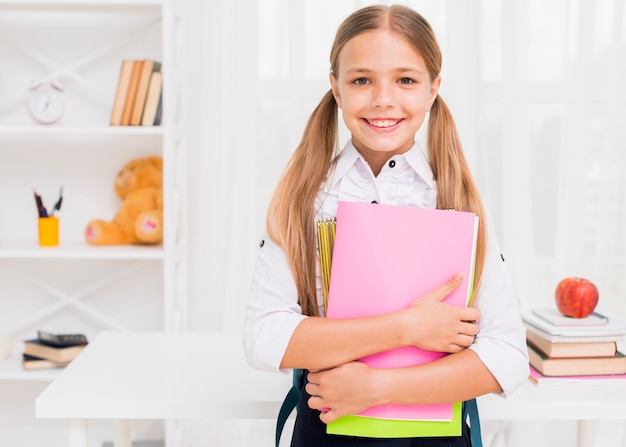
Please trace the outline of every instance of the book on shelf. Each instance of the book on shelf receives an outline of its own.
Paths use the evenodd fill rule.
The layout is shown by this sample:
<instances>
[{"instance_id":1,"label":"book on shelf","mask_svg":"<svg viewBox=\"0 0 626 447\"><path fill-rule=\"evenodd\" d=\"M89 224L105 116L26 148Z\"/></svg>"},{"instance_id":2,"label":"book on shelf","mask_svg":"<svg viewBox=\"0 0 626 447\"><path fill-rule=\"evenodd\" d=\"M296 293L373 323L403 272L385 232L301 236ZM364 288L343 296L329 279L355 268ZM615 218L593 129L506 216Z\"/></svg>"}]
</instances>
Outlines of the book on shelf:
<instances>
[{"instance_id":1,"label":"book on shelf","mask_svg":"<svg viewBox=\"0 0 626 447\"><path fill-rule=\"evenodd\" d=\"M160 125L160 111L162 83L161 65L159 61L148 59L138 60L124 59L121 64L117 88L113 104L110 121L111 125L132 126L143 125Z\"/></svg>"},{"instance_id":2,"label":"book on shelf","mask_svg":"<svg viewBox=\"0 0 626 447\"><path fill-rule=\"evenodd\" d=\"M37 339L24 340L24 349L23 353L28 355L45 359L59 363L66 363L74 359L87 346L83 344L64 347L59 347L51 346L42 342L41 340Z\"/></svg>"},{"instance_id":3,"label":"book on shelf","mask_svg":"<svg viewBox=\"0 0 626 447\"><path fill-rule=\"evenodd\" d=\"M160 72L161 70L161 63L157 61L147 59L142 61L141 70L139 77L138 83L129 124L132 125L142 125L142 117L146 103L146 102L153 73Z\"/></svg>"},{"instance_id":4,"label":"book on shelf","mask_svg":"<svg viewBox=\"0 0 626 447\"><path fill-rule=\"evenodd\" d=\"M615 355L608 357L581 357L559 358L550 358L530 345L527 345L530 365L545 376L572 376L595 375L622 374L626 373L626 357L618 351Z\"/></svg>"},{"instance_id":5,"label":"book on shelf","mask_svg":"<svg viewBox=\"0 0 626 447\"><path fill-rule=\"evenodd\" d=\"M469 304L472 290L478 219L473 213L402 206L393 206L365 203L339 202L337 214L329 282L327 318L362 318L391 312L408 307L417 297L443 284L460 270L464 275L462 285L446 298L446 303L464 307ZM327 432L333 434L375 437L449 436L460 433L459 426L461 403L430 405L389 405L373 407L361 413L341 418L327 425ZM445 353L427 351L414 347L404 347L359 359L373 368L405 367L432 361L443 357Z\"/></svg>"},{"instance_id":6,"label":"book on shelf","mask_svg":"<svg viewBox=\"0 0 626 447\"><path fill-rule=\"evenodd\" d=\"M550 358L575 357L606 357L615 355L617 351L617 343L613 341L583 342L554 342L534 331L530 328L526 328L526 334L527 342Z\"/></svg>"},{"instance_id":7,"label":"book on shelf","mask_svg":"<svg viewBox=\"0 0 626 447\"><path fill-rule=\"evenodd\" d=\"M133 60L122 60L117 88L110 120L110 125L120 125L122 121L122 117L125 103L131 79L134 62Z\"/></svg>"},{"instance_id":8,"label":"book on shelf","mask_svg":"<svg viewBox=\"0 0 626 447\"><path fill-rule=\"evenodd\" d=\"M530 381L537 385L546 384L553 385L584 384L609 383L612 381L626 381L626 374L589 375L571 376L545 376L531 366L530 369L530 373L529 377Z\"/></svg>"},{"instance_id":9,"label":"book on shelf","mask_svg":"<svg viewBox=\"0 0 626 447\"><path fill-rule=\"evenodd\" d=\"M522 312L522 319L526 328L531 330L535 333L553 342L589 342L612 341L617 342L626 340L626 322L619 318L609 315L600 314L606 319L606 323L594 325L559 325L553 324L531 311L526 310Z\"/></svg>"},{"instance_id":10,"label":"book on shelf","mask_svg":"<svg viewBox=\"0 0 626 447\"><path fill-rule=\"evenodd\" d=\"M162 99L162 73L159 71L153 71L151 77L146 99L141 122L141 126L151 126L160 124L160 116L157 124L157 115Z\"/></svg>"},{"instance_id":11,"label":"book on shelf","mask_svg":"<svg viewBox=\"0 0 626 447\"><path fill-rule=\"evenodd\" d=\"M162 94L159 98L157 109L154 120L153 125L157 126L161 125L162 119L163 103L163 99Z\"/></svg>"},{"instance_id":12,"label":"book on shelf","mask_svg":"<svg viewBox=\"0 0 626 447\"><path fill-rule=\"evenodd\" d=\"M28 370L35 370L57 368L61 368L67 366L69 363L69 361L65 362L57 362L47 359L31 355L24 353L22 356L22 365L23 369Z\"/></svg>"},{"instance_id":13,"label":"book on shelf","mask_svg":"<svg viewBox=\"0 0 626 447\"><path fill-rule=\"evenodd\" d=\"M131 118L138 89L143 64L143 60L134 60L131 75L122 113L122 117L120 123L122 126L130 125Z\"/></svg>"}]
</instances>

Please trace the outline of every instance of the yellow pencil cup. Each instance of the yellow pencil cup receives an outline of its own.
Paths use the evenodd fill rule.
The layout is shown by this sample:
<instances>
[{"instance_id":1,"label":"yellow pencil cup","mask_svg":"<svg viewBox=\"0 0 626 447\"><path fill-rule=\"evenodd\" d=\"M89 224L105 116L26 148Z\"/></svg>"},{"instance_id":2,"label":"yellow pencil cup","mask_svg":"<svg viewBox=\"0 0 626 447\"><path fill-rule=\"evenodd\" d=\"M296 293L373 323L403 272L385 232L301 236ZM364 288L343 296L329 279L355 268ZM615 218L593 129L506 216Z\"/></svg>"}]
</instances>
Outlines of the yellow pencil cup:
<instances>
[{"instance_id":1,"label":"yellow pencil cup","mask_svg":"<svg viewBox=\"0 0 626 447\"><path fill-rule=\"evenodd\" d=\"M53 217L38 218L38 228L39 246L58 246L59 242L59 222L57 217L51 216Z\"/></svg>"}]
</instances>

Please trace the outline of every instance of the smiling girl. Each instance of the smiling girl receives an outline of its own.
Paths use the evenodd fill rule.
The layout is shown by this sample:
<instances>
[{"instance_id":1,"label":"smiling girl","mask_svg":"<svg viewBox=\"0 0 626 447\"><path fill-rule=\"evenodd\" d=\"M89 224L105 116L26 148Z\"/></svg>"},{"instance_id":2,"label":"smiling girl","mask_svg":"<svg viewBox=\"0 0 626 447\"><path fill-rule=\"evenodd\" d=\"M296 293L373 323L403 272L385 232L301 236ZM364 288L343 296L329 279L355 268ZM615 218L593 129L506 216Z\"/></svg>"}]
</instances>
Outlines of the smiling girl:
<instances>
[{"instance_id":1,"label":"smiling girl","mask_svg":"<svg viewBox=\"0 0 626 447\"><path fill-rule=\"evenodd\" d=\"M324 425L340 417L383 404L427 404L463 401L488 393L508 395L529 376L524 332L511 283L477 188L468 168L450 111L439 95L441 53L430 25L414 10L401 6L370 6L355 12L340 25L331 52L330 89L313 112L275 193L267 215L267 237L261 244L246 316L244 344L249 364L260 369L287 372L296 367L307 370L292 441L293 447L354 446L470 446L469 427L464 423L460 437L398 439L375 439L327 435ZM318 268L315 221L336 217L338 201L365 202L469 211L480 217L474 288L475 307L459 308L442 301L462 280L457 276L416 300L408 309L374 317L343 320L325 318ZM356 359L403 346L451 353L441 359L417 366L391 369L373 369ZM337 150L339 109L352 138L341 151ZM427 147L421 147L414 136L427 120Z\"/></svg>"}]
</instances>

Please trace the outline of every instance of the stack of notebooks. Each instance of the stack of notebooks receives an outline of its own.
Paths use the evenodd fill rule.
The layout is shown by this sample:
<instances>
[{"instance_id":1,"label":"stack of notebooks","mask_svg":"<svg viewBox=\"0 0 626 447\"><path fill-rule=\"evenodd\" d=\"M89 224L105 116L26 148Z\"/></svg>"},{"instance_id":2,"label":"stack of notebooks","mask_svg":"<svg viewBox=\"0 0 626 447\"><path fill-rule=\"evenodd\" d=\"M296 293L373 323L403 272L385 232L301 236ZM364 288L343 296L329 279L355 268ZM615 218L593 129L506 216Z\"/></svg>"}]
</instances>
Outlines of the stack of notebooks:
<instances>
[{"instance_id":1,"label":"stack of notebooks","mask_svg":"<svg viewBox=\"0 0 626 447\"><path fill-rule=\"evenodd\" d=\"M88 345L87 338L82 334L54 334L42 331L38 331L38 338L24 340L24 347L22 363L24 369L29 370L58 368L64 367L69 364Z\"/></svg>"},{"instance_id":2,"label":"stack of notebooks","mask_svg":"<svg viewBox=\"0 0 626 447\"><path fill-rule=\"evenodd\" d=\"M569 381L596 379L626 379L626 356L618 350L618 343L626 339L626 322L616 318L603 315L595 312L586 318L572 318L561 315L556 308L546 308L524 313L523 318L526 329L527 344L531 369L531 380L536 383L562 380Z\"/></svg>"},{"instance_id":3,"label":"stack of notebooks","mask_svg":"<svg viewBox=\"0 0 626 447\"><path fill-rule=\"evenodd\" d=\"M478 224L478 218L472 213L433 209L365 203L342 202L338 203L337 220L321 220L317 225L321 272L327 318L359 318L392 312L405 308L426 292L444 283L458 271L464 272L463 284L445 299L448 304L464 307L468 305L471 299ZM345 416L327 425L327 433L374 438L394 438L424 436L458 436L461 432L461 401L431 405L387 405L372 407L358 414ZM443 357L445 353L426 351L411 346L368 356L359 360L374 368L390 368L410 366L432 361Z\"/></svg>"}]
</instances>

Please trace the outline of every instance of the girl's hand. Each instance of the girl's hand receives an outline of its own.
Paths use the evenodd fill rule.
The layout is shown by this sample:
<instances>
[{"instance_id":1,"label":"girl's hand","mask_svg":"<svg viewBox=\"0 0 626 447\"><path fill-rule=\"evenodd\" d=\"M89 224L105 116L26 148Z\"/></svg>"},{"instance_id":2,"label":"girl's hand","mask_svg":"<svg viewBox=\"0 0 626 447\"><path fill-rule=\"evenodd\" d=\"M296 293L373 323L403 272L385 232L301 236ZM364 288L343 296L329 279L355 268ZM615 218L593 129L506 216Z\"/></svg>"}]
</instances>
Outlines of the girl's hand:
<instances>
[{"instance_id":1,"label":"girl's hand","mask_svg":"<svg viewBox=\"0 0 626 447\"><path fill-rule=\"evenodd\" d=\"M376 404L376 394L378 387L374 385L374 370L362 362L354 361L331 369L312 372L308 374L308 382L305 389L311 396L308 401L309 408L321 410L320 419L327 424L345 415L359 413Z\"/></svg>"},{"instance_id":2,"label":"girl's hand","mask_svg":"<svg viewBox=\"0 0 626 447\"><path fill-rule=\"evenodd\" d=\"M478 331L478 326L476 322L480 317L480 312L476 307L464 308L447 304L443 300L461 284L463 279L463 274L459 272L440 287L430 291L413 302L407 311L409 320L407 325L409 341L408 345L412 345L426 350L453 353L461 351L472 344Z\"/></svg>"},{"instance_id":3,"label":"girl's hand","mask_svg":"<svg viewBox=\"0 0 626 447\"><path fill-rule=\"evenodd\" d=\"M426 350L452 353L461 351L472 344L478 331L477 321L480 317L480 311L475 308L463 308L447 304L442 301L462 283L463 275L459 273L444 284L415 300L408 309L402 311L406 317L403 333L407 341L406 345L413 345ZM377 380L383 381L383 376L362 362L354 361L329 369L309 372L306 390L311 396L308 401L309 408L320 410L320 419L326 424L346 415L359 413L372 406L384 404L384 383L377 384Z\"/></svg>"}]
</instances>

